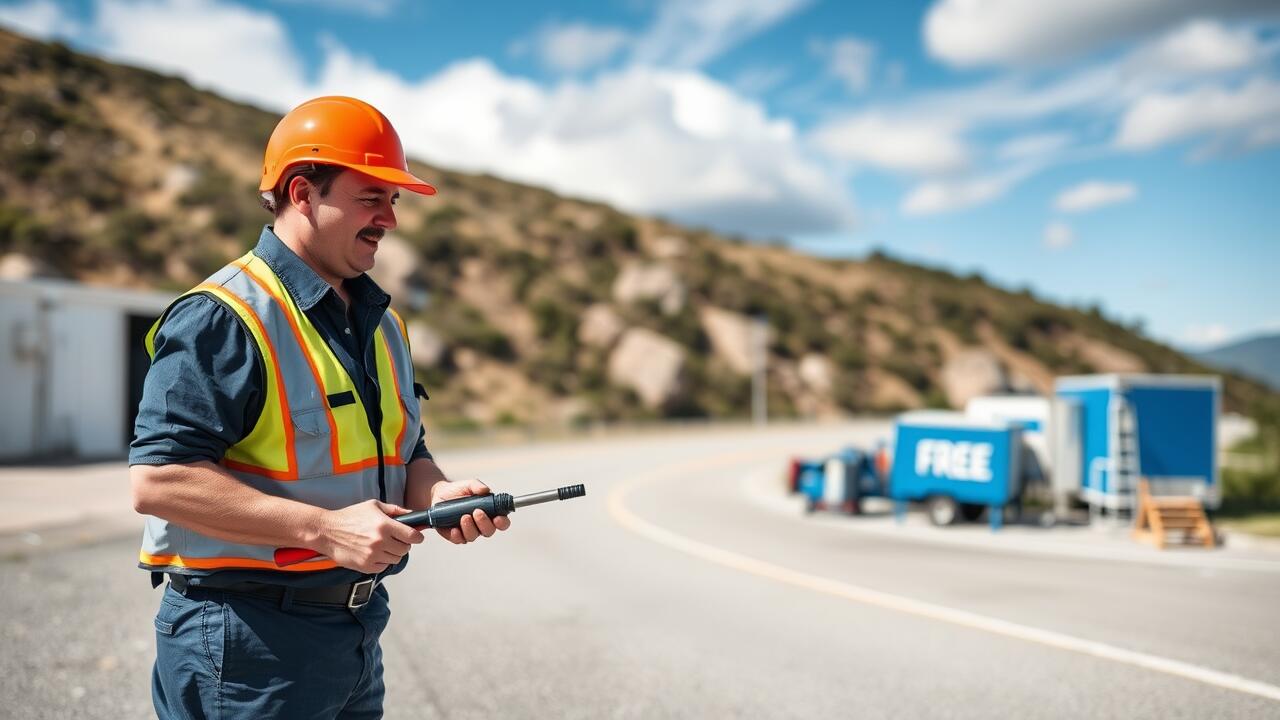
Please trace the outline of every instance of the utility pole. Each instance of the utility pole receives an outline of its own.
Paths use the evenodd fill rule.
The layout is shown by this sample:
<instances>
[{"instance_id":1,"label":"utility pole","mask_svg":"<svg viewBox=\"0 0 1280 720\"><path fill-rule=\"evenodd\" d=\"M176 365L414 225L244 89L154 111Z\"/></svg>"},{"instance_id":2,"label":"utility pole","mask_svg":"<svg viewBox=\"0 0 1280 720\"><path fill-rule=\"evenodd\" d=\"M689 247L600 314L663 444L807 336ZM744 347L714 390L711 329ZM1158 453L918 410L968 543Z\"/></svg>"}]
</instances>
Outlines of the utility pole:
<instances>
[{"instance_id":1,"label":"utility pole","mask_svg":"<svg viewBox=\"0 0 1280 720\"><path fill-rule=\"evenodd\" d=\"M752 413L754 425L758 427L764 427L767 423L767 376L766 372L768 339L769 330L768 319L766 315L762 314L755 317L751 327L752 351L754 362L754 369L752 377Z\"/></svg>"}]
</instances>

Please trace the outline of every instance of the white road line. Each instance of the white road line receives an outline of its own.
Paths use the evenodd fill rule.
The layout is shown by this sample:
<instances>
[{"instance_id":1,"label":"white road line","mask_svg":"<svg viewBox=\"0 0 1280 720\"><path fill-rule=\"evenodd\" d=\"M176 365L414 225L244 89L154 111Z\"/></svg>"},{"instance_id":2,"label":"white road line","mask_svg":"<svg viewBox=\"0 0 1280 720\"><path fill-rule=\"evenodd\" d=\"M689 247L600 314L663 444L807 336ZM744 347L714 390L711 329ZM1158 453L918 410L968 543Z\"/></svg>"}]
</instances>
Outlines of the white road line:
<instances>
[{"instance_id":1,"label":"white road line","mask_svg":"<svg viewBox=\"0 0 1280 720\"><path fill-rule=\"evenodd\" d=\"M730 455L677 463L625 478L613 488L608 500L608 509L612 517L625 528L667 547L704 560L779 582L861 603L1114 661L1193 680L1218 687L1280 701L1280 687L1185 662L1131 650L1058 632L1046 630L875 590L791 569L690 539L642 519L626 507L625 499L634 489L680 474L743 462L776 450L749 453L737 452Z\"/></svg>"}]
</instances>

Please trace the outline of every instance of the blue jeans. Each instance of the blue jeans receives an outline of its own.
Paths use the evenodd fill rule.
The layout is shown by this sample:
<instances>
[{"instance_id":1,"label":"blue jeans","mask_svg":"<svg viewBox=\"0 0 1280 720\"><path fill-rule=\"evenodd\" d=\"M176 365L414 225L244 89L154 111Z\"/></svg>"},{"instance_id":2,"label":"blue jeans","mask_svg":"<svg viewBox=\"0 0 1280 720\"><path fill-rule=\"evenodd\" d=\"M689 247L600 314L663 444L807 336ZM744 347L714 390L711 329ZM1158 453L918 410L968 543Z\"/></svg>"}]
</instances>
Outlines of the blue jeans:
<instances>
[{"instance_id":1,"label":"blue jeans","mask_svg":"<svg viewBox=\"0 0 1280 720\"><path fill-rule=\"evenodd\" d=\"M157 654L152 681L153 703L160 720L259 718L381 718L384 693L382 656L378 640L390 616L387 591L380 585L367 605L354 612L339 607L300 603L288 604L247 595L189 588L185 597L167 584L155 619Z\"/></svg>"}]
</instances>

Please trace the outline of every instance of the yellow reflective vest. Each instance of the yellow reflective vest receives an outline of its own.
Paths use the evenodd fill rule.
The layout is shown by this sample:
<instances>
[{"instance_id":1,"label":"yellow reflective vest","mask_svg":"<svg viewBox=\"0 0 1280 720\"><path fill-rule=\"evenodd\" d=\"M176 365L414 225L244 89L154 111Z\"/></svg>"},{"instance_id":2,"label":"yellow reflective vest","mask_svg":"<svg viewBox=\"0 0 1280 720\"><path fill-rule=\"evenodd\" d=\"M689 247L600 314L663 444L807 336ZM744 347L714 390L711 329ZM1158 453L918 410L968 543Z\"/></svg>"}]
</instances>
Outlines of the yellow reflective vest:
<instances>
[{"instance_id":1,"label":"yellow reflective vest","mask_svg":"<svg viewBox=\"0 0 1280 720\"><path fill-rule=\"evenodd\" d=\"M262 492L333 510L371 499L403 504L407 465L416 444L421 420L413 385L413 370L403 321L392 310L385 313L373 337L382 423L376 436L371 430L368 411L352 378L269 266L250 251L184 295L204 293L232 311L255 341L265 370L264 405L256 424L244 438L228 449L220 463L237 478ZM147 516L139 562L142 569L165 572L182 572L186 569L266 569L305 573L335 568L333 560L321 558L280 569L273 563L273 547L238 544L212 538L159 518ZM166 318L162 315L146 337L147 352L154 356L154 336Z\"/></svg>"}]
</instances>

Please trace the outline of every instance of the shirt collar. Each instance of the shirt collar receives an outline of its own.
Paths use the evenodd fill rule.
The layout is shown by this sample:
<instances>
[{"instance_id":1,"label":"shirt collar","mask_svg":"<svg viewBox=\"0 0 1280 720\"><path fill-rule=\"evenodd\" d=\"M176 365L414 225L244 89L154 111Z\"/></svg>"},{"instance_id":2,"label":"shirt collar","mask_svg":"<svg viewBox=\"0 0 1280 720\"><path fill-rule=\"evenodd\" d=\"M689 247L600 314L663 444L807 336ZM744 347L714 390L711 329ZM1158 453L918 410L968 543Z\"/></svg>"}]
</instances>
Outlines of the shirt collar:
<instances>
[{"instance_id":1,"label":"shirt collar","mask_svg":"<svg viewBox=\"0 0 1280 720\"><path fill-rule=\"evenodd\" d=\"M320 302L333 288L316 274L302 259L277 236L271 226L264 226L258 242L253 252L266 263L279 278L302 311L307 312ZM365 273L358 276L345 280L344 284L353 304L365 304L386 308L391 298Z\"/></svg>"}]
</instances>

